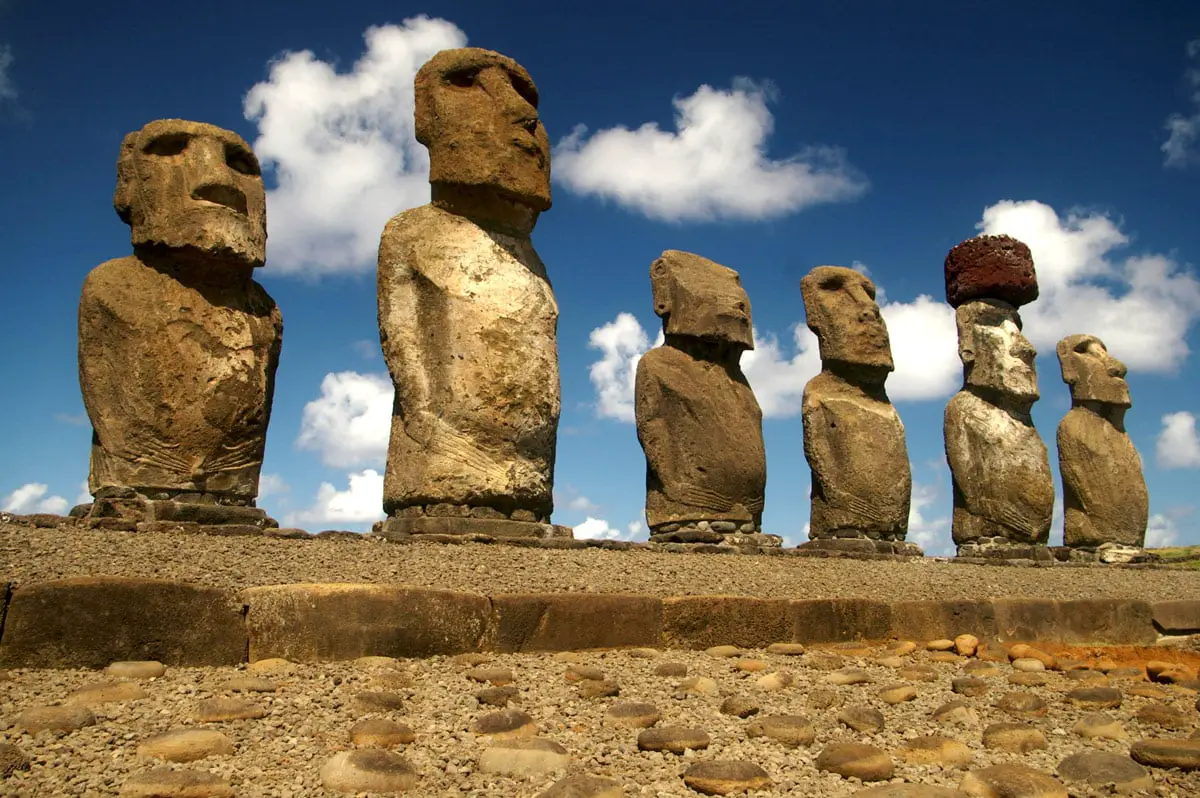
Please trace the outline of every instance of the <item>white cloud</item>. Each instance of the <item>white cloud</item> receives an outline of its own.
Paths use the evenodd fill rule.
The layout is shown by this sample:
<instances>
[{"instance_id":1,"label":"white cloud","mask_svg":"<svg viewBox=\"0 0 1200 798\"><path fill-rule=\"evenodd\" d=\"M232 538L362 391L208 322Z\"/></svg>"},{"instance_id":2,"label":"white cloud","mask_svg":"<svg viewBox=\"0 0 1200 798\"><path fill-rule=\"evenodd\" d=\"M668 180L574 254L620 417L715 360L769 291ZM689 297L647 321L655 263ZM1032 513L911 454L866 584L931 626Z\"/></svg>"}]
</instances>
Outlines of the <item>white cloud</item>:
<instances>
[{"instance_id":1,"label":"white cloud","mask_svg":"<svg viewBox=\"0 0 1200 798\"><path fill-rule=\"evenodd\" d=\"M317 527L333 525L365 525L385 517L382 507L383 495L383 475L372 469L368 469L348 475L348 489L339 491L332 483L321 482L313 505L306 509L285 515L284 526L305 528L311 531Z\"/></svg>"},{"instance_id":2,"label":"white cloud","mask_svg":"<svg viewBox=\"0 0 1200 798\"><path fill-rule=\"evenodd\" d=\"M624 532L610 526L606 520L588 516L583 522L573 527L573 535L577 539L631 540L643 531L644 527L640 521L635 521L628 524Z\"/></svg>"},{"instance_id":3,"label":"white cloud","mask_svg":"<svg viewBox=\"0 0 1200 798\"><path fill-rule=\"evenodd\" d=\"M1144 543L1145 548L1160 548L1174 545L1178 539L1178 529L1174 520L1165 514L1157 513L1149 517Z\"/></svg>"},{"instance_id":4,"label":"white cloud","mask_svg":"<svg viewBox=\"0 0 1200 798\"><path fill-rule=\"evenodd\" d=\"M261 473L259 482L257 498L261 500L269 496L278 496L290 491L290 487L281 475L272 473Z\"/></svg>"},{"instance_id":5,"label":"white cloud","mask_svg":"<svg viewBox=\"0 0 1200 798\"><path fill-rule=\"evenodd\" d=\"M1021 310L1027 336L1041 352L1050 352L1061 338L1069 334L1090 333L1098 335L1114 355L1136 371L1167 372L1176 371L1190 352L1185 336L1200 313L1200 282L1171 258L1160 254L1138 254L1120 259L1113 257L1113 250L1128 245L1129 239L1107 215L1072 211L1063 219L1049 206L1039 202L1004 200L986 208L977 228L987 234L1007 233L1028 244L1034 257L1041 297Z\"/></svg>"},{"instance_id":6,"label":"white cloud","mask_svg":"<svg viewBox=\"0 0 1200 798\"><path fill-rule=\"evenodd\" d=\"M421 65L440 50L466 45L466 35L449 21L419 16L394 24L372 27L365 31L366 51L347 72L338 72L335 65L318 59L311 51L287 52L271 63L268 79L253 86L244 98L244 116L258 125L259 135L253 146L264 166L274 171L277 186L268 192L269 224L268 261L273 272L313 275L368 271L375 265L382 228L391 216L429 201L427 152L415 139L413 127L413 78Z\"/></svg>"},{"instance_id":7,"label":"white cloud","mask_svg":"<svg viewBox=\"0 0 1200 798\"><path fill-rule=\"evenodd\" d=\"M320 397L306 404L303 413L300 433L295 444L297 448L318 451L324 464L336 468L347 468L359 465L382 465L387 458L394 390L388 375L368 374L347 371L327 374L322 382Z\"/></svg>"},{"instance_id":8,"label":"white cloud","mask_svg":"<svg viewBox=\"0 0 1200 798\"><path fill-rule=\"evenodd\" d=\"M847 162L841 149L814 145L778 161L767 156L767 143L775 123L766 103L776 98L772 86L737 77L728 91L702 85L690 96L673 98L675 131L661 130L656 122L647 122L635 130L620 126L604 129L589 136L581 124L554 147L554 178L573 192L601 197L655 219L670 221L726 219L768 219L791 213L815 204L854 199L865 191L868 183Z\"/></svg>"},{"instance_id":9,"label":"white cloud","mask_svg":"<svg viewBox=\"0 0 1200 798\"><path fill-rule=\"evenodd\" d=\"M93 498L90 492L87 480L83 480L79 485L79 492L74 501L75 506L76 505L93 503Z\"/></svg>"},{"instance_id":10,"label":"white cloud","mask_svg":"<svg viewBox=\"0 0 1200 798\"><path fill-rule=\"evenodd\" d=\"M1163 124L1169 135L1160 148L1165 155L1164 166L1184 168L1197 160L1193 147L1200 138L1200 67L1191 67L1184 72L1190 91L1189 97L1194 107L1190 115L1172 113ZM1194 61L1200 58L1200 38L1189 42L1186 47L1187 57Z\"/></svg>"},{"instance_id":11,"label":"white cloud","mask_svg":"<svg viewBox=\"0 0 1200 798\"><path fill-rule=\"evenodd\" d=\"M0 45L0 100L15 100L18 95L16 88L9 75L9 69L14 61L11 49L8 45Z\"/></svg>"},{"instance_id":12,"label":"white cloud","mask_svg":"<svg viewBox=\"0 0 1200 798\"><path fill-rule=\"evenodd\" d=\"M801 412L802 394L807 381L820 372L820 362L816 336L803 324L796 324L792 330L796 355L788 357L774 334L753 331L755 349L742 353L741 366L755 394L765 418L788 418Z\"/></svg>"},{"instance_id":13,"label":"white cloud","mask_svg":"<svg viewBox=\"0 0 1200 798\"><path fill-rule=\"evenodd\" d=\"M589 336L589 348L601 350L602 358L589 367L589 377L597 392L596 412L599 417L605 417L632 423L634 419L633 395L637 364L643 354L650 348L649 337L635 317L631 313L622 312L612 321L592 330Z\"/></svg>"},{"instance_id":14,"label":"white cloud","mask_svg":"<svg viewBox=\"0 0 1200 798\"><path fill-rule=\"evenodd\" d=\"M1200 439L1197 435L1195 416L1191 412L1181 411L1163 415L1161 419L1162 427L1156 440L1156 457L1158 466L1165 469L1190 468L1200 468Z\"/></svg>"},{"instance_id":15,"label":"white cloud","mask_svg":"<svg viewBox=\"0 0 1200 798\"><path fill-rule=\"evenodd\" d=\"M31 482L23 485L7 495L0 504L0 509L17 514L26 514L45 513L62 515L68 511L69 507L67 500L59 495L46 495L49 487L43 483L35 483Z\"/></svg>"},{"instance_id":16,"label":"white cloud","mask_svg":"<svg viewBox=\"0 0 1200 798\"><path fill-rule=\"evenodd\" d=\"M921 295L911 302L881 302L881 312L887 324L895 367L886 384L889 397L894 401L935 399L948 396L958 390L962 382L962 368L957 351L957 331L953 308L926 295Z\"/></svg>"},{"instance_id":17,"label":"white cloud","mask_svg":"<svg viewBox=\"0 0 1200 798\"><path fill-rule=\"evenodd\" d=\"M955 546L951 537L951 519L947 516L927 517L940 501L940 495L935 485L914 482L912 486L908 532L905 540L919 545L928 556L952 556L955 552Z\"/></svg>"}]
</instances>

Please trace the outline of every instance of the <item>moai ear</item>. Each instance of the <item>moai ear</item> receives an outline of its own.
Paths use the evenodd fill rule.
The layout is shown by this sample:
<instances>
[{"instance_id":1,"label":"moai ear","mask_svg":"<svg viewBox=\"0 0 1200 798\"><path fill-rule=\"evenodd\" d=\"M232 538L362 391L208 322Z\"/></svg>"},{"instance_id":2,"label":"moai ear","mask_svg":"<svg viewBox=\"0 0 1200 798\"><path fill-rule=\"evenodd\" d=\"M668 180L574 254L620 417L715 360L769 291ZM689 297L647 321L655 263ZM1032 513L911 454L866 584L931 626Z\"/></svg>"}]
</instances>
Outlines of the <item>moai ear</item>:
<instances>
[{"instance_id":1,"label":"moai ear","mask_svg":"<svg viewBox=\"0 0 1200 798\"><path fill-rule=\"evenodd\" d=\"M122 143L117 164L117 181L114 197L114 207L121 220L127 224L131 224L136 186L136 177L134 163L136 146L140 135L140 131L126 134Z\"/></svg>"},{"instance_id":2,"label":"moai ear","mask_svg":"<svg viewBox=\"0 0 1200 798\"><path fill-rule=\"evenodd\" d=\"M670 313L672 309L670 270L666 258L659 257L651 266L650 272L652 287L652 291L655 313L661 318L666 318Z\"/></svg>"}]
</instances>

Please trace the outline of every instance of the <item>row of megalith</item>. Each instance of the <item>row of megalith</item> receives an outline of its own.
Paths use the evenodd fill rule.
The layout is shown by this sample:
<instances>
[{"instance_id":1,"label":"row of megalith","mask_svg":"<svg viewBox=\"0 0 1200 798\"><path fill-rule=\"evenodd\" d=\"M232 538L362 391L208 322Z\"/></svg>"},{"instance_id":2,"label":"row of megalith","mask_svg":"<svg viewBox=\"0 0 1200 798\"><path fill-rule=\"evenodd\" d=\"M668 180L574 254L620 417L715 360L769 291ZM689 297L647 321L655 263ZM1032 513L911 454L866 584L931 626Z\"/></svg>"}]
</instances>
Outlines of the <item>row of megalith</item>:
<instances>
[{"instance_id":1,"label":"row of megalith","mask_svg":"<svg viewBox=\"0 0 1200 798\"><path fill-rule=\"evenodd\" d=\"M420 69L415 80L415 136L429 151L432 201L392 218L382 233L377 272L380 340L395 392L379 534L391 537L443 534L546 538L571 533L549 523L560 399L556 335L558 308L543 264L529 239L539 215L550 208L550 141L537 115L537 90L527 72L510 58L478 48L441 51ZM212 523L271 523L255 503L282 339L281 313L251 273L265 262L266 198L258 161L243 138L209 124L160 119L125 137L120 152L115 207L132 232L133 254L104 263L87 275L79 307L79 374L92 431L89 519L200 519ZM668 249L649 268L654 310L662 318L665 343L640 358L635 387L637 434L647 459L646 515L653 542L778 546L782 539L761 529L767 475L761 410L738 362L753 345L750 301L735 271L695 254ZM1033 347L1022 333L1019 307L1037 298L1036 274L1028 246L1005 236L980 236L953 247L945 261L946 299L955 309L964 382L945 410L945 443L954 486L953 538L962 555L1044 559L1055 493L1046 450L1029 412L1038 395ZM807 322L819 341L822 371L805 386L802 409L804 451L812 472L810 547L920 555L907 535L912 483L904 427L884 388L894 362L871 279L852 269L820 265L800 281ZM1122 426L1130 401L1123 368L1093 335L1072 335L1059 342L1058 355L1073 407L1057 430L1067 546L1091 552L1103 545L1142 546L1147 519L1147 496L1139 458Z\"/></svg>"}]
</instances>

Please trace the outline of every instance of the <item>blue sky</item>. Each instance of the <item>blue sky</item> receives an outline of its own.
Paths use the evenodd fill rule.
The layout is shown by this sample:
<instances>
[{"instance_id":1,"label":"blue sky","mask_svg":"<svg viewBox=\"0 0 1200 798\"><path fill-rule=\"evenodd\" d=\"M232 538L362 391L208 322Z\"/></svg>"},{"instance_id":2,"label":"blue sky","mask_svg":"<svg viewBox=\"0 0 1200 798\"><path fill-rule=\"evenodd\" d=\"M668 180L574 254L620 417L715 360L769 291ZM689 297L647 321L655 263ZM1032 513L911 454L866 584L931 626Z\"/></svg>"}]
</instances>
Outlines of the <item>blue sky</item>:
<instances>
[{"instance_id":1,"label":"blue sky","mask_svg":"<svg viewBox=\"0 0 1200 798\"><path fill-rule=\"evenodd\" d=\"M90 436L76 378L75 321L80 286L91 267L129 252L129 232L111 206L121 136L154 118L181 117L230 127L252 143L268 170L268 263L257 276L283 309L285 332L260 503L281 521L311 528L365 529L376 516L391 394L376 335L374 256L382 226L391 215L428 200L425 153L411 137L411 75L436 49L470 43L520 60L540 86L542 118L554 143L554 204L533 235L558 295L563 409L558 452L555 520L586 534L643 538L644 463L631 420L632 368L660 328L651 306L648 266L664 248L690 250L739 270L751 299L759 347L742 361L764 409L769 474L764 527L796 544L805 538L809 482L798 410L804 384L819 368L814 340L805 327L798 280L817 264L858 265L879 285L898 367L887 385L906 426L915 484L911 538L937 553L948 546L951 499L940 426L944 404L961 383L951 311L943 302L942 262L949 247L980 232L1008 232L1031 244L1043 296L1022 312L1036 348L1042 396L1033 413L1056 469L1055 428L1070 403L1054 355L1054 342L1067 333L1096 333L1130 368L1129 431L1145 462L1151 501L1151 542L1200 543L1195 487L1200 456L1196 432L1200 238L1200 5L1184 2L843 3L813 4L695 2L682 14L666 3L504 3L259 2L230 9L130 1L118 15L101 3L0 1L0 229L4 243L0 413L0 506L18 511L61 510L80 499Z\"/></svg>"}]
</instances>

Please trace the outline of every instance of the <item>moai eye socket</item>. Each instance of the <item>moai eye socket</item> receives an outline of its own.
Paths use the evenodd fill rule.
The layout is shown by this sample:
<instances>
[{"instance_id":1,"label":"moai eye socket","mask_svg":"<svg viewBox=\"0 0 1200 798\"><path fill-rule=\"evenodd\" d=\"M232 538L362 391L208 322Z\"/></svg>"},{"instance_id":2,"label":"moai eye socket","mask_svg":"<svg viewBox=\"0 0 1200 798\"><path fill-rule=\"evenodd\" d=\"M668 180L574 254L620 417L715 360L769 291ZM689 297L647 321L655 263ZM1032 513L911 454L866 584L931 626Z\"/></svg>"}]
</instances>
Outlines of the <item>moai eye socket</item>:
<instances>
[{"instance_id":1,"label":"moai eye socket","mask_svg":"<svg viewBox=\"0 0 1200 798\"><path fill-rule=\"evenodd\" d=\"M839 275L830 275L821 280L819 286L822 290L831 291L836 291L841 290L844 286L844 278Z\"/></svg>"},{"instance_id":2,"label":"moai eye socket","mask_svg":"<svg viewBox=\"0 0 1200 798\"><path fill-rule=\"evenodd\" d=\"M143 146L142 151L146 154L163 157L178 155L185 150L189 142L189 136L184 133L167 133L153 138Z\"/></svg>"},{"instance_id":3,"label":"moai eye socket","mask_svg":"<svg viewBox=\"0 0 1200 798\"><path fill-rule=\"evenodd\" d=\"M451 85L461 88L473 88L476 84L480 69L474 67L470 67L452 71L446 77L446 81Z\"/></svg>"},{"instance_id":4,"label":"moai eye socket","mask_svg":"<svg viewBox=\"0 0 1200 798\"><path fill-rule=\"evenodd\" d=\"M226 162L231 169L247 176L259 176L261 171L258 161L254 154L238 145L227 144L225 148L225 156Z\"/></svg>"},{"instance_id":5,"label":"moai eye socket","mask_svg":"<svg viewBox=\"0 0 1200 798\"><path fill-rule=\"evenodd\" d=\"M522 77L518 75L510 73L509 77L511 84L516 92L530 105L536 109L538 106L538 96L536 90L533 85Z\"/></svg>"}]
</instances>

